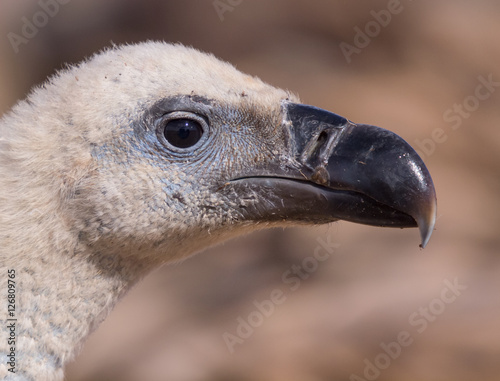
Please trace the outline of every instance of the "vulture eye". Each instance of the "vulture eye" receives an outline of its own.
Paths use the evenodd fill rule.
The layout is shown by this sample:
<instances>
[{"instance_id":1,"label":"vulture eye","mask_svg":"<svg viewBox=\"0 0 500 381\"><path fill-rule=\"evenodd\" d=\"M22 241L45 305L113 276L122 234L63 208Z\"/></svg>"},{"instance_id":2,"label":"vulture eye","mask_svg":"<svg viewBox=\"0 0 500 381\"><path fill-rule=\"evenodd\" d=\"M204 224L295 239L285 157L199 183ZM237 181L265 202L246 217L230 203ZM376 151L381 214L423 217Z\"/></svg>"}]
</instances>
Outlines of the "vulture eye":
<instances>
[{"instance_id":1,"label":"vulture eye","mask_svg":"<svg viewBox=\"0 0 500 381\"><path fill-rule=\"evenodd\" d=\"M206 121L198 115L186 112L175 112L167 115L163 120L162 126L159 132L163 141L172 147L180 149L186 149L194 146L201 140L208 128Z\"/></svg>"},{"instance_id":2,"label":"vulture eye","mask_svg":"<svg viewBox=\"0 0 500 381\"><path fill-rule=\"evenodd\" d=\"M164 134L167 141L174 146L180 148L187 148L192 146L196 144L200 139L202 135L203 130L199 122L189 119L175 119L169 121L165 126L164 130Z\"/></svg>"}]
</instances>

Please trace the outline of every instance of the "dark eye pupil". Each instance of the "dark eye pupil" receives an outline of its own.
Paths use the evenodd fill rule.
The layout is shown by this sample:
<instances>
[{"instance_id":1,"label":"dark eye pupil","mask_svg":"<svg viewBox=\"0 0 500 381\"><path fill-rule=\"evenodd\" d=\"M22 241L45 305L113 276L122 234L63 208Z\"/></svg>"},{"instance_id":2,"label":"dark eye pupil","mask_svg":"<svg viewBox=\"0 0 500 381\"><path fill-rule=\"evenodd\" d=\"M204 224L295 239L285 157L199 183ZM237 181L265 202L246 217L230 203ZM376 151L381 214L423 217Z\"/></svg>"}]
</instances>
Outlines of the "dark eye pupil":
<instances>
[{"instance_id":1,"label":"dark eye pupil","mask_svg":"<svg viewBox=\"0 0 500 381\"><path fill-rule=\"evenodd\" d=\"M164 131L164 135L167 141L174 146L180 148L187 148L192 146L196 144L200 139L202 135L203 130L199 122L191 119L173 119L168 122L165 127Z\"/></svg>"}]
</instances>

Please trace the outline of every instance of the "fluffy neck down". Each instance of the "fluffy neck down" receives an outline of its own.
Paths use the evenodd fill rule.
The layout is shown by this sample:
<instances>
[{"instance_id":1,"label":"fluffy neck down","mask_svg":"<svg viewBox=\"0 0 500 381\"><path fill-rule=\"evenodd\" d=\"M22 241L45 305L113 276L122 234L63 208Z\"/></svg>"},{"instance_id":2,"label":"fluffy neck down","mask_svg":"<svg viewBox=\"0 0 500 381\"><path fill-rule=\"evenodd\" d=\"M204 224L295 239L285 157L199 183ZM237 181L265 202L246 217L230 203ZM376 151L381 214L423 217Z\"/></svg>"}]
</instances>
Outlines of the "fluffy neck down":
<instances>
[{"instance_id":1,"label":"fluffy neck down","mask_svg":"<svg viewBox=\"0 0 500 381\"><path fill-rule=\"evenodd\" d=\"M92 251L69 233L61 229L45 230L46 237L26 237L22 244L2 248L2 255L8 255L7 261L2 259L2 274L7 274L8 270L15 270L15 319L16 333L15 352L16 356L15 375L5 368L0 370L5 380L57 380L63 378L63 366L74 357L85 339L107 315L122 294L142 276L147 272L148 268L140 263L135 263L129 259L106 256ZM0 343L0 354L3 359L7 358L10 350L7 340L2 339ZM7 311L6 298L2 298L2 311ZM38 243L33 253L29 249L34 242Z\"/></svg>"}]
</instances>

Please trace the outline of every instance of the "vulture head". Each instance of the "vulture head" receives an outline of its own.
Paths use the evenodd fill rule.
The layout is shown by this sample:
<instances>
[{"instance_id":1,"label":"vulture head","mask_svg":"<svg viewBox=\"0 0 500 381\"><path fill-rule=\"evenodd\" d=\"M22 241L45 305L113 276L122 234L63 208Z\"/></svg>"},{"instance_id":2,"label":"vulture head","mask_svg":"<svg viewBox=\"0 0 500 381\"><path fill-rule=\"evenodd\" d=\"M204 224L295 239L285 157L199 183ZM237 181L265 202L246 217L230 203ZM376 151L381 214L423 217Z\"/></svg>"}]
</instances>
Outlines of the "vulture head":
<instances>
[{"instance_id":1,"label":"vulture head","mask_svg":"<svg viewBox=\"0 0 500 381\"><path fill-rule=\"evenodd\" d=\"M158 264L174 261L228 238L260 228L298 224L321 224L342 220L378 226L420 228L422 247L428 242L435 222L436 199L432 180L421 158L401 137L381 128L352 122L336 114L301 103L295 95L273 87L209 55L180 45L152 42L109 49L76 66L60 72L18 104L0 122L0 267L16 270L19 307L16 336L17 370L31 380L42 373L52 380L62 376L62 368L88 334L101 321L124 290ZM9 350L2 339L0 353L8 357ZM13 376L2 364L0 375Z\"/></svg>"}]
</instances>

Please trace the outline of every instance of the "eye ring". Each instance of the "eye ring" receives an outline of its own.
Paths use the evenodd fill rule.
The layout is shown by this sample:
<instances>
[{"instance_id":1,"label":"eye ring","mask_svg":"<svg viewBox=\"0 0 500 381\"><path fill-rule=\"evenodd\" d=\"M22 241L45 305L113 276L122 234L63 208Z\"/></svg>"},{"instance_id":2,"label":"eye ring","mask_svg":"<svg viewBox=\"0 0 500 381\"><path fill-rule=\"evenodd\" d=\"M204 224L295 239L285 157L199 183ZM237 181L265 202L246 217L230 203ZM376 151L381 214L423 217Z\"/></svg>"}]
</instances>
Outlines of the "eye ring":
<instances>
[{"instance_id":1,"label":"eye ring","mask_svg":"<svg viewBox=\"0 0 500 381\"><path fill-rule=\"evenodd\" d=\"M207 139L208 133L208 124L205 118L193 113L184 111L176 111L165 115L161 118L157 130L157 136L160 142L170 150L180 153L188 153L199 147Z\"/></svg>"}]
</instances>

